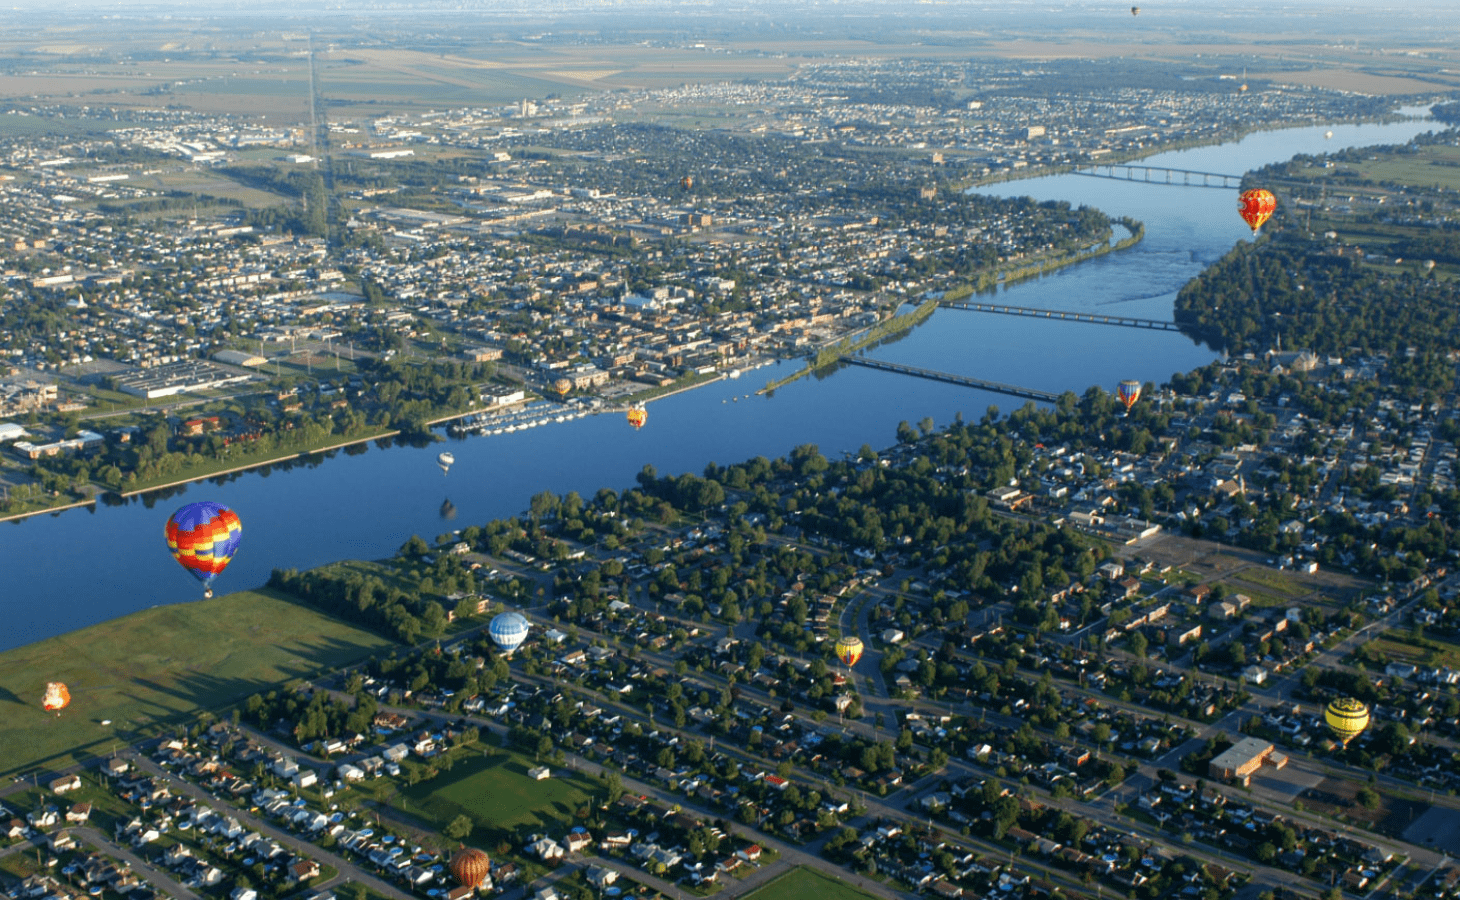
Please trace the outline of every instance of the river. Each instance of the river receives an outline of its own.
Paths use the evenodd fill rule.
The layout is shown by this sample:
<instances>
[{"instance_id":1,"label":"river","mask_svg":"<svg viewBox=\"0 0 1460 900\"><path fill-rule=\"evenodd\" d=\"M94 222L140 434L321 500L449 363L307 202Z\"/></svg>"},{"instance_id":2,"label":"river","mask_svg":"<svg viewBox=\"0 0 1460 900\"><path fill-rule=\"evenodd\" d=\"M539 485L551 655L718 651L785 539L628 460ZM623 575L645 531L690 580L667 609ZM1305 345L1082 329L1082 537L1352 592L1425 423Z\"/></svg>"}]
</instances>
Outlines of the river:
<instances>
[{"instance_id":1,"label":"river","mask_svg":"<svg viewBox=\"0 0 1460 900\"><path fill-rule=\"evenodd\" d=\"M509 434L458 439L428 447L369 445L331 453L305 464L254 471L111 505L69 510L0 525L0 649L14 647L148 607L197 599L202 588L172 561L162 537L166 517L181 504L207 498L235 508L244 523L241 550L216 585L222 592L260 586L274 567L308 568L339 559L389 557L412 533L427 537L521 512L535 493L627 488L646 463L663 473L702 472L706 464L782 455L799 444L815 443L829 456L892 444L898 422L981 417L990 405L1013 410L1022 400L952 385L855 367L797 381L766 397L754 392L801 365L786 361L654 402L645 428L635 433L619 415L600 415ZM1064 175L999 184L987 192L1067 200L1145 222L1145 240L1135 247L999 290L1000 301L1020 306L1108 312L1170 320L1176 290L1250 234L1235 213L1235 190L1155 185ZM1157 382L1207 363L1215 354L1182 334L944 310L907 335L868 352L879 358L1025 387L1082 392L1094 383L1111 390L1124 377ZM1378 125L1342 125L1299 128L1260 132L1224 145L1156 154L1143 161L1150 166L1236 174L1299 154L1405 141L1436 126L1425 119ZM451 449L456 463L444 476L435 461L441 449Z\"/></svg>"}]
</instances>

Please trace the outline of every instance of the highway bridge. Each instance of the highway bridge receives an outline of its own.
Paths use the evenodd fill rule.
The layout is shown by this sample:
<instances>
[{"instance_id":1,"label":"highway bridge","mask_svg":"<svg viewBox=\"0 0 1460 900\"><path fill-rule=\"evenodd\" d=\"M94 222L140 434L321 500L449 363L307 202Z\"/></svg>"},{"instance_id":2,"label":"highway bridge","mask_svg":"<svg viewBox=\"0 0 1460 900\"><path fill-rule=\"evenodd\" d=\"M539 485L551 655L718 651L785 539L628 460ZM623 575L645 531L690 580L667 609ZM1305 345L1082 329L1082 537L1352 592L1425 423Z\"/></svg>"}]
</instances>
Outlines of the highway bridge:
<instances>
[{"instance_id":1,"label":"highway bridge","mask_svg":"<svg viewBox=\"0 0 1460 900\"><path fill-rule=\"evenodd\" d=\"M1076 169L1073 174L1089 177L1095 177L1144 183L1229 189L1240 188L1242 176L1135 164L1123 164L1111 163L1086 166Z\"/></svg>"},{"instance_id":2,"label":"highway bridge","mask_svg":"<svg viewBox=\"0 0 1460 900\"><path fill-rule=\"evenodd\" d=\"M867 357L843 355L840 359L850 364L949 383L1045 402L1055 402L1059 395L1052 392L1012 385L879 360Z\"/></svg>"},{"instance_id":3,"label":"highway bridge","mask_svg":"<svg viewBox=\"0 0 1460 900\"><path fill-rule=\"evenodd\" d=\"M1181 331L1175 322L1118 315L1023 307L969 300L953 301L940 301L939 305L946 308L1029 317L1056 319L1151 330Z\"/></svg>"}]
</instances>

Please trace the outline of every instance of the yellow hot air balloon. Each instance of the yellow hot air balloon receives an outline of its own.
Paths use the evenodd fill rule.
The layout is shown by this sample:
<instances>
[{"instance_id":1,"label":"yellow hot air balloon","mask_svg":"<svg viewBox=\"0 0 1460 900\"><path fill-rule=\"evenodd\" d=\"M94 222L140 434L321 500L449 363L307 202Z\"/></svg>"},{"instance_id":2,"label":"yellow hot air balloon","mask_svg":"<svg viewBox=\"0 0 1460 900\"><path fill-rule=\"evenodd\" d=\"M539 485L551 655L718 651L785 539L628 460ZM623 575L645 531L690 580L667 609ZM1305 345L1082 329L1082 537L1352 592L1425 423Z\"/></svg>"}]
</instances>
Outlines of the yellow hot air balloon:
<instances>
[{"instance_id":1,"label":"yellow hot air balloon","mask_svg":"<svg viewBox=\"0 0 1460 900\"><path fill-rule=\"evenodd\" d=\"M490 862L487 853L475 848L462 848L450 860L449 869L461 886L477 889L490 872Z\"/></svg>"},{"instance_id":2,"label":"yellow hot air balloon","mask_svg":"<svg viewBox=\"0 0 1460 900\"><path fill-rule=\"evenodd\" d=\"M1364 731L1370 723L1370 711L1366 705L1352 697L1341 697L1331 702L1326 708L1324 716L1325 723L1338 739L1345 745Z\"/></svg>"},{"instance_id":3,"label":"yellow hot air balloon","mask_svg":"<svg viewBox=\"0 0 1460 900\"><path fill-rule=\"evenodd\" d=\"M553 382L552 388L560 397L565 397L573 389L573 382L566 378L559 378Z\"/></svg>"},{"instance_id":4,"label":"yellow hot air balloon","mask_svg":"<svg viewBox=\"0 0 1460 900\"><path fill-rule=\"evenodd\" d=\"M626 417L629 424L636 430L641 429L645 424L647 420L647 410L641 406L637 406L628 410Z\"/></svg>"},{"instance_id":5,"label":"yellow hot air balloon","mask_svg":"<svg viewBox=\"0 0 1460 900\"><path fill-rule=\"evenodd\" d=\"M855 666L862 656L864 651L864 643L856 636L845 636L838 639L834 648L836 656L849 668Z\"/></svg>"}]
</instances>

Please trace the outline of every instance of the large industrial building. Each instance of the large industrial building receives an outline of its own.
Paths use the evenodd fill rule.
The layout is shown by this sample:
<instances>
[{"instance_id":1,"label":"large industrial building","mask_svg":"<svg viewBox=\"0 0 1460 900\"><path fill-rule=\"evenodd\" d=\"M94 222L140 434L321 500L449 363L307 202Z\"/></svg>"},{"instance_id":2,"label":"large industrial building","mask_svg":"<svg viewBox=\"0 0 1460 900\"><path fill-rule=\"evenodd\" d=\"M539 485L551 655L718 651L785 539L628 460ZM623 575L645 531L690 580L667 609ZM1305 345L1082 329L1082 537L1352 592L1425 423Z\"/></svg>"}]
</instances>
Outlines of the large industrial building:
<instances>
[{"instance_id":1,"label":"large industrial building","mask_svg":"<svg viewBox=\"0 0 1460 900\"><path fill-rule=\"evenodd\" d=\"M1212 759L1209 764L1209 773L1211 777L1227 781L1245 781L1265 763L1279 769L1286 765L1287 759L1285 755L1274 752L1275 748L1271 742L1257 738L1249 737L1241 740Z\"/></svg>"}]
</instances>

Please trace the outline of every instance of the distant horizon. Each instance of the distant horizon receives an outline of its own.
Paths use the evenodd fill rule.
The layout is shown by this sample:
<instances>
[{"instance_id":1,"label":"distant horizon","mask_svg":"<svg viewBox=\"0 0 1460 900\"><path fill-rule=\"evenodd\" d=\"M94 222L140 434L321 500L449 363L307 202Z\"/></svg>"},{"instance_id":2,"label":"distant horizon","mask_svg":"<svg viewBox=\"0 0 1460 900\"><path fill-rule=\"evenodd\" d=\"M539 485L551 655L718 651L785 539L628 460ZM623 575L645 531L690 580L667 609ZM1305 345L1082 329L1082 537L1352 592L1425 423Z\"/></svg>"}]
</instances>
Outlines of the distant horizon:
<instances>
[{"instance_id":1,"label":"distant horizon","mask_svg":"<svg viewBox=\"0 0 1460 900\"><path fill-rule=\"evenodd\" d=\"M1003 41L1023 45L1014 55L1039 56L1038 45L1070 41L1085 45L1075 55L1121 57L1147 45L1178 53L1183 44L1232 44L1233 52L1275 57L1333 50L1454 52L1453 28L1442 23L1460 20L1460 0L1438 0L1420 5L1377 6L1329 0L1289 0L1281 5L1215 0L1068 0L1059 4L1038 0L746 0L558 0L266 0L246 5L210 0L186 4L172 0L22 0L0 8L0 21L9 29L4 42L12 53L64 56L94 52L99 41L91 35L122 25L118 38L127 39L127 25L149 29L175 27L182 33L195 28L306 30L330 38L353 31L376 32L385 23L399 36L449 37L439 32L449 22L452 38L522 41L584 36L734 43L798 40L853 40L879 44L921 44L958 46L965 41ZM65 39L56 50L48 35L64 28Z\"/></svg>"}]
</instances>

